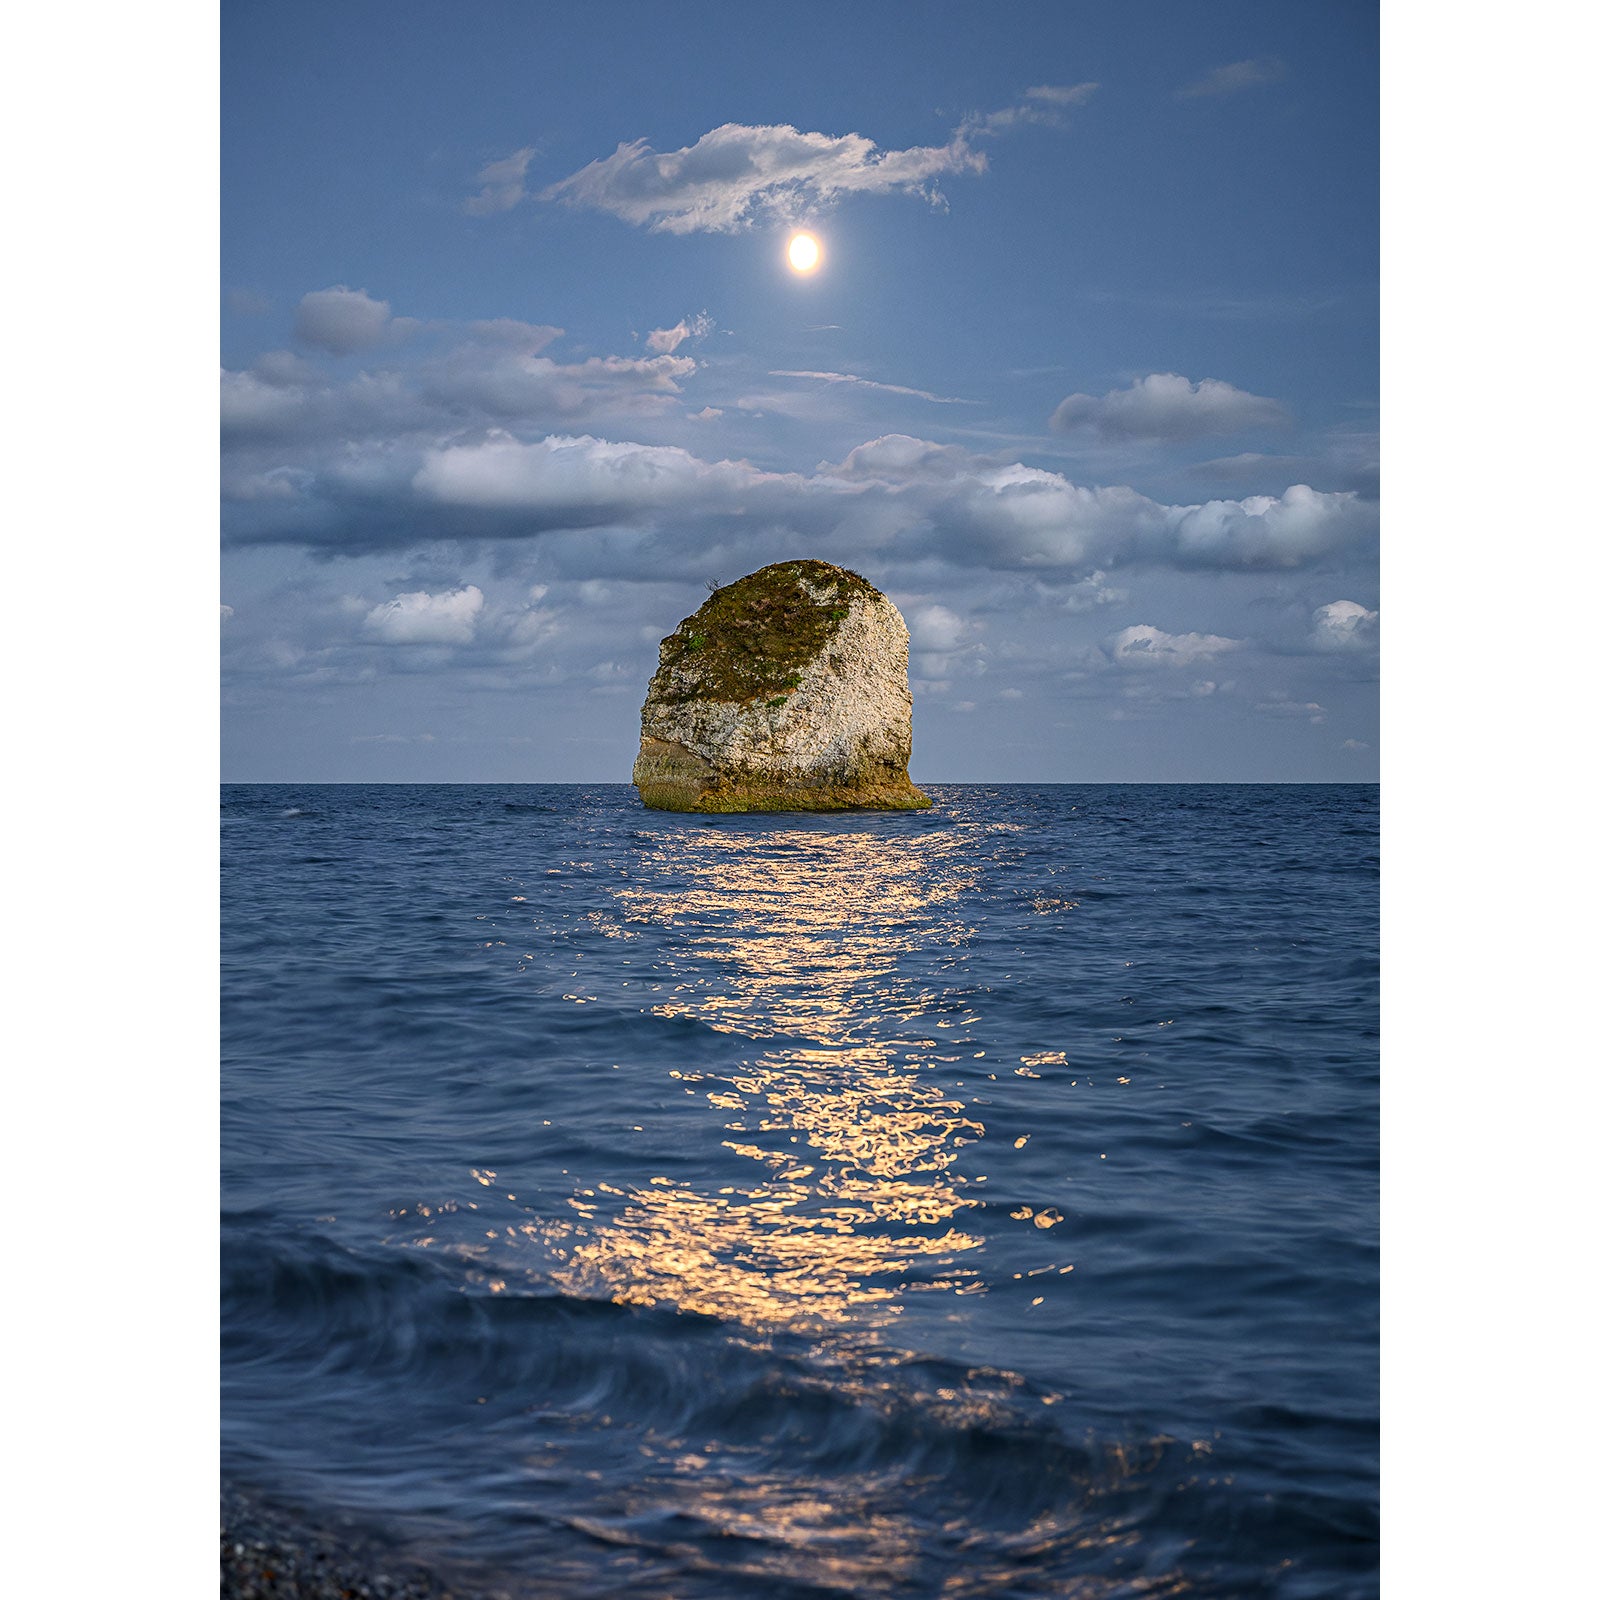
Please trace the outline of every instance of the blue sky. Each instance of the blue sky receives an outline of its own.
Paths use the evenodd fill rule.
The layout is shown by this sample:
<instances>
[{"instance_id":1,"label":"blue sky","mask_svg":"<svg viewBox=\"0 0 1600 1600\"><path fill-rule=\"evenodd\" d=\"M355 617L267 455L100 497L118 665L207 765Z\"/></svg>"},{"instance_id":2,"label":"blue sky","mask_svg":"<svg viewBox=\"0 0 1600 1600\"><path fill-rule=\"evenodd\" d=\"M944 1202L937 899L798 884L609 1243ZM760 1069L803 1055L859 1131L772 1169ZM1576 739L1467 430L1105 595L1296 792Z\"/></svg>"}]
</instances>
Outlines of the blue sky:
<instances>
[{"instance_id":1,"label":"blue sky","mask_svg":"<svg viewBox=\"0 0 1600 1600\"><path fill-rule=\"evenodd\" d=\"M897 600L910 626L919 780L1370 780L1377 772L1377 7L1359 3L1070 5L596 6L563 15L524 5L248 4L224 9L222 80L224 776L232 780L627 780L656 643L720 581L789 555L817 555L858 569ZM822 268L798 278L782 253L796 226L822 240Z\"/></svg>"}]
</instances>

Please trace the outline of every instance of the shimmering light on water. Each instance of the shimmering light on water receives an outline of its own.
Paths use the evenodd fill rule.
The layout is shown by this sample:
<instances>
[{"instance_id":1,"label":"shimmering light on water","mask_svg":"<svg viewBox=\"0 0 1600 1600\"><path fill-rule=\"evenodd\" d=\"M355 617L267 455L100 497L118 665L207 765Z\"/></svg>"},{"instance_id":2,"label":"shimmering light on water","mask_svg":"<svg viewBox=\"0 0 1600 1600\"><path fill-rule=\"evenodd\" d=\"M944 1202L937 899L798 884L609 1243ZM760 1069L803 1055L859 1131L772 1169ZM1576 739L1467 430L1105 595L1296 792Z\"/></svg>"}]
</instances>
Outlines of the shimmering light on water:
<instances>
[{"instance_id":1,"label":"shimmering light on water","mask_svg":"<svg viewBox=\"0 0 1600 1600\"><path fill-rule=\"evenodd\" d=\"M921 815L688 819L642 811L627 788L243 788L226 790L225 1455L229 1473L299 1504L353 1511L425 1558L520 1593L712 1596L777 1593L1359 1595L1374 1593L1375 795L1366 788L948 788Z\"/></svg>"},{"instance_id":2,"label":"shimmering light on water","mask_svg":"<svg viewBox=\"0 0 1600 1600\"><path fill-rule=\"evenodd\" d=\"M730 1075L672 1068L669 1076L729 1117L723 1147L750 1162L734 1183L673 1184L661 1176L627 1194L627 1207L570 1254L564 1286L634 1304L664 1303L759 1325L838 1329L849 1313L861 1327L897 1311L912 1260L943 1271L917 1281L920 1290L954 1288L975 1274L954 1269L954 1256L980 1243L949 1224L970 1201L950 1172L960 1146L985 1132L958 1100L922 1078L922 1068L938 1064L931 1040L900 1037L918 1027L928 997L903 977L937 905L934 938L957 943L964 931L947 914L964 881L947 867L953 835L925 833L888 852L874 834L785 829L781 819L759 833L712 832L694 854L660 847L642 852L642 869L674 878L670 894L619 886L623 923L672 929L672 996L650 1006L655 1016L697 1019L713 1030L749 1041L783 1040L783 1048L761 1050Z\"/></svg>"}]
</instances>

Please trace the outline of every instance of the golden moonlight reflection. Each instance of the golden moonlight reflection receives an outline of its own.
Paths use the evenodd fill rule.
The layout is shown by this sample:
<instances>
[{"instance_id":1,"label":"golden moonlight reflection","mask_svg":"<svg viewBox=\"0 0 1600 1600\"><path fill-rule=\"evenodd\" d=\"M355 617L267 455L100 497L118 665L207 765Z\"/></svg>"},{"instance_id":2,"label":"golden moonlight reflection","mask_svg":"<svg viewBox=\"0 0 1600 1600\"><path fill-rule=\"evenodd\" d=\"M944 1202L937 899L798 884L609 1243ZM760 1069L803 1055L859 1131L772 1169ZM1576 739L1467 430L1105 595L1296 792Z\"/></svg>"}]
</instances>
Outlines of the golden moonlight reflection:
<instances>
[{"instance_id":1,"label":"golden moonlight reflection","mask_svg":"<svg viewBox=\"0 0 1600 1600\"><path fill-rule=\"evenodd\" d=\"M703 1185L659 1176L571 1248L560 1274L570 1289L636 1304L667 1303L760 1326L818 1329L842 1323L880 1325L898 1313L905 1293L973 1290L975 1274L959 1258L980 1243L958 1221L970 1201L955 1170L961 1147L985 1132L960 1101L929 1079L941 1047L928 1037L934 998L899 974L899 957L914 947L963 942L967 932L949 912L967 877L951 835L707 830L701 836L662 832L655 865L674 879L671 892L630 884L617 888L628 921L662 925L676 936L657 972L676 981L654 1010L662 1016L692 1016L718 1031L749 1039L753 1050L737 1069L714 1072L687 1060L669 1075L702 1095L710 1115L721 1115L724 1146L751 1164L746 1180ZM952 1007L945 1001L938 1020L948 1026Z\"/></svg>"},{"instance_id":2,"label":"golden moonlight reflection","mask_svg":"<svg viewBox=\"0 0 1600 1600\"><path fill-rule=\"evenodd\" d=\"M792 270L802 275L811 273L819 266L821 258L821 246L815 236L807 232L798 232L790 237L787 248L788 261Z\"/></svg>"}]
</instances>

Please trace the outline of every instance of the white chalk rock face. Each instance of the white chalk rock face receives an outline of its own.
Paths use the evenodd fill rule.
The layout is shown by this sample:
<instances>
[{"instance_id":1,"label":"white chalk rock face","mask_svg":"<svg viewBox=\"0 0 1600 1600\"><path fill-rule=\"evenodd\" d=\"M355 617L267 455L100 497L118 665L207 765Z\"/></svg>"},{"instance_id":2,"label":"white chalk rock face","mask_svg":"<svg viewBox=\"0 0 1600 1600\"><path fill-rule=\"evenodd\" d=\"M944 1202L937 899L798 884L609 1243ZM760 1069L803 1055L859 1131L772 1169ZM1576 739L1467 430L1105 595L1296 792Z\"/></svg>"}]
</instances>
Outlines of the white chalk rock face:
<instances>
[{"instance_id":1,"label":"white chalk rock face","mask_svg":"<svg viewBox=\"0 0 1600 1600\"><path fill-rule=\"evenodd\" d=\"M912 704L908 680L909 634L894 604L859 575L820 560L778 562L714 592L705 604L662 642L660 661L641 712L641 747L632 778L645 805L661 809L704 812L926 808L932 803L909 779Z\"/></svg>"}]
</instances>

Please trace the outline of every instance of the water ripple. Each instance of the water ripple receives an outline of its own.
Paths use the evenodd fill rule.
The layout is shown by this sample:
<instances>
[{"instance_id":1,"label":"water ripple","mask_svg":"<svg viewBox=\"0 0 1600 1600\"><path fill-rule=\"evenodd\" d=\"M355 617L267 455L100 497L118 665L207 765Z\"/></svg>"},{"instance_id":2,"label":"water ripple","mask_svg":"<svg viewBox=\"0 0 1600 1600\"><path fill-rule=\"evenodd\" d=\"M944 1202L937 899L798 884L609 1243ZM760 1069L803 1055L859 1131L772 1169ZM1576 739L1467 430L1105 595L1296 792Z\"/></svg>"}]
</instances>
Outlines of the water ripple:
<instances>
[{"instance_id":1,"label":"water ripple","mask_svg":"<svg viewBox=\"0 0 1600 1600\"><path fill-rule=\"evenodd\" d=\"M624 787L230 787L224 791L224 1459L229 1474L280 1496L366 1518L392 1542L515 1594L749 1595L1375 1595L1375 791L1362 787L934 787L930 813L691 818L644 812Z\"/></svg>"}]
</instances>

